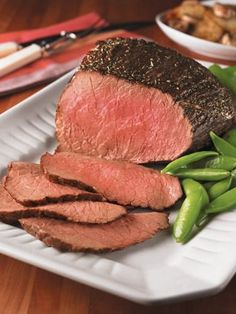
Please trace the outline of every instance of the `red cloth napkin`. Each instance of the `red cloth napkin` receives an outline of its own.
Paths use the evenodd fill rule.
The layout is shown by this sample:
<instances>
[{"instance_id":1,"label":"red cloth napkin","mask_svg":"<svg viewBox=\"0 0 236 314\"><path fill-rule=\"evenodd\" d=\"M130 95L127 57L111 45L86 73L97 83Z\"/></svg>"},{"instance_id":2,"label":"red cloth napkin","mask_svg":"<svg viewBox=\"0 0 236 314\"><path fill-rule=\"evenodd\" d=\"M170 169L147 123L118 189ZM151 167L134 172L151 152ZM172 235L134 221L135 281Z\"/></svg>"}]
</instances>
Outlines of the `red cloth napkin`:
<instances>
[{"instance_id":1,"label":"red cloth napkin","mask_svg":"<svg viewBox=\"0 0 236 314\"><path fill-rule=\"evenodd\" d=\"M43 83L51 81L74 68L78 65L83 55L94 46L97 40L118 36L127 37L136 37L138 36L127 32L121 31L115 31L108 33L103 33L95 35L91 35L85 38L77 40L75 44L66 49L62 52L46 58L41 59L0 78L0 95L5 95ZM20 31L8 33L0 34L0 42L13 41L20 43L39 38L57 34L62 30L69 31L73 31L83 29L94 25L95 22L97 26L107 25L107 22L95 13L91 13L64 22L47 27L38 29Z\"/></svg>"}]
</instances>

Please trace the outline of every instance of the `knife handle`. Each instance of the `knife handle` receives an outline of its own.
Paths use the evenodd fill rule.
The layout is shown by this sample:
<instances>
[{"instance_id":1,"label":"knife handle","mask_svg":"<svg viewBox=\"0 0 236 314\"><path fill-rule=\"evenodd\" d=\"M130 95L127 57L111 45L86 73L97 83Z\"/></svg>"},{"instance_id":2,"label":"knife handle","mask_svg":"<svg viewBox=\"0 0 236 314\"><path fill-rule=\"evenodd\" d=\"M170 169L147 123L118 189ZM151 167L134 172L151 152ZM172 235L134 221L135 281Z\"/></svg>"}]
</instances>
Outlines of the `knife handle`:
<instances>
[{"instance_id":1,"label":"knife handle","mask_svg":"<svg viewBox=\"0 0 236 314\"><path fill-rule=\"evenodd\" d=\"M0 77L1 77L13 71L38 59L42 56L42 49L39 45L35 44L31 45L18 51L0 59Z\"/></svg>"},{"instance_id":2,"label":"knife handle","mask_svg":"<svg viewBox=\"0 0 236 314\"><path fill-rule=\"evenodd\" d=\"M4 57L12 53L17 51L19 49L19 45L15 42L6 42L4 43L0 43L0 58Z\"/></svg>"}]
</instances>

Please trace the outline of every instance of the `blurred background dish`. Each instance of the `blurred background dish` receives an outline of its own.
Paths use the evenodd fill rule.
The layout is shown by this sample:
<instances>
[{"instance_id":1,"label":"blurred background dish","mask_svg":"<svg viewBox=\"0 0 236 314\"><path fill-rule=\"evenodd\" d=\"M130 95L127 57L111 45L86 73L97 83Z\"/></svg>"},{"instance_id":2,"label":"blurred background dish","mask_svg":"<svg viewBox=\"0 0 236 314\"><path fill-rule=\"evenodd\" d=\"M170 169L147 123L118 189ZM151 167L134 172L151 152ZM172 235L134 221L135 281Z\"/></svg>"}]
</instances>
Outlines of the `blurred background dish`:
<instances>
[{"instance_id":1,"label":"blurred background dish","mask_svg":"<svg viewBox=\"0 0 236 314\"><path fill-rule=\"evenodd\" d=\"M206 32L202 33L202 29L195 29L192 33L199 37L196 37L184 32L188 29L184 29L184 25L175 25L176 28L170 26L165 23L165 19L168 13L170 16L171 12L167 11L156 16L156 21L158 25L161 29L170 39L194 52L210 57L213 57L226 60L236 60L236 47L233 41L229 44L229 40L228 42L229 37L228 33L223 33L223 29L227 28L229 24L225 25L221 27L210 28L209 24L208 22L208 27L205 23L205 31ZM184 3L189 3L188 7L193 8L194 3L200 9L202 4L212 7L217 1L204 1L200 4L194 1L187 1ZM235 0L222 0L217 3L224 4L232 5L236 5ZM192 16L186 14L184 17L188 17L188 21L185 20L185 26L187 27L189 22L192 24L193 20ZM219 21L224 23L228 20L219 18ZM236 20L236 15L232 18ZM193 11L196 15L197 10ZM176 12L177 11L172 11L175 15ZM212 26L217 24L212 23ZM231 26L235 24L230 23ZM210 39L203 39L203 37ZM221 9L220 5L218 8ZM222 11L219 12L223 14ZM201 34L198 32L201 31Z\"/></svg>"}]
</instances>

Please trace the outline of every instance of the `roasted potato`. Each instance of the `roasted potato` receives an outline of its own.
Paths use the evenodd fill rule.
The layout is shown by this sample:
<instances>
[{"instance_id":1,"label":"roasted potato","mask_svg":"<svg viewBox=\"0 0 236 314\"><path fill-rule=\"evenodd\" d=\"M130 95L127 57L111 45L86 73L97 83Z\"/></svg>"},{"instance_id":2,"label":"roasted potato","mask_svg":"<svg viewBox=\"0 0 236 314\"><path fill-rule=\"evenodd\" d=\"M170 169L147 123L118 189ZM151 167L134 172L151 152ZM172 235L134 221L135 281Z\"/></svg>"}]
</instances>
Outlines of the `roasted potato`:
<instances>
[{"instance_id":1,"label":"roasted potato","mask_svg":"<svg viewBox=\"0 0 236 314\"><path fill-rule=\"evenodd\" d=\"M215 42L217 42L220 40L224 33L224 29L215 22L212 18L212 14L210 10L207 10L204 15L203 19L202 19L196 24L194 29L192 33L192 35L200 38Z\"/></svg>"},{"instance_id":2,"label":"roasted potato","mask_svg":"<svg viewBox=\"0 0 236 314\"><path fill-rule=\"evenodd\" d=\"M208 7L203 5L199 2L195 0L186 0L181 3L181 5L167 12L164 18L164 22L170 26L181 31L203 39L228 45L235 45L236 29L236 6L228 5L224 5L219 3L215 3L213 7Z\"/></svg>"}]
</instances>

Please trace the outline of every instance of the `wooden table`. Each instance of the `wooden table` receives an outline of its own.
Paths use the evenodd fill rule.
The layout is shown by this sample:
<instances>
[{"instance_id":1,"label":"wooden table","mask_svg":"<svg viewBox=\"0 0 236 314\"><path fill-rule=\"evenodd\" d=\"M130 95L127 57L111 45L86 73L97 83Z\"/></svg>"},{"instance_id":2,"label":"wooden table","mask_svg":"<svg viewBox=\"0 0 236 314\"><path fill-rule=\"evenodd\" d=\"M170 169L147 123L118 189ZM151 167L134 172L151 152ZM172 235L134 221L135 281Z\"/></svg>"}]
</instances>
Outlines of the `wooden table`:
<instances>
[{"instance_id":1,"label":"wooden table","mask_svg":"<svg viewBox=\"0 0 236 314\"><path fill-rule=\"evenodd\" d=\"M216 296L169 305L148 306L142 306L80 284L10 258L0 255L0 314L69 314L73 313L86 314L149 314L153 313L166 314L185 314L189 313L196 314L203 313L236 314L236 278L234 278L225 290ZM164 10L178 3L178 0L118 0L46 0L0 0L0 31L4 32L45 26L65 20L92 11L96 11L112 22L155 18L155 14ZM140 30L140 33L154 39L158 42L171 47L176 47L185 54L191 56L200 57L183 48L177 46L164 36L158 28L155 26ZM0 114L43 87L41 86L13 95L0 98Z\"/></svg>"}]
</instances>

